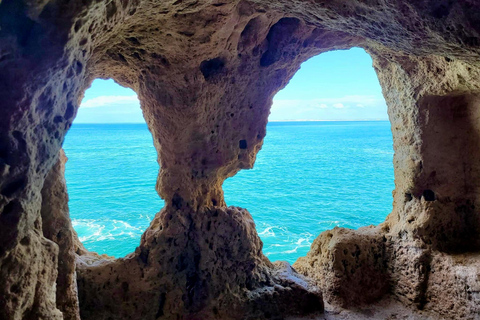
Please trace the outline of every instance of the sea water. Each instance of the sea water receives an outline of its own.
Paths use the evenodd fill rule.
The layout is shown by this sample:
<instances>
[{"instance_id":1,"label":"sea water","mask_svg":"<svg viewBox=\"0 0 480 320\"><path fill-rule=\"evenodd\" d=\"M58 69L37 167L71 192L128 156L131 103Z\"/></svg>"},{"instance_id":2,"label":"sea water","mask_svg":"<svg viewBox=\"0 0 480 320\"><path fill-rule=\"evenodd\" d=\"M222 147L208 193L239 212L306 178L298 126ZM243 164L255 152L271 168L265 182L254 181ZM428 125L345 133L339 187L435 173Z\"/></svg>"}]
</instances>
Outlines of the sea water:
<instances>
[{"instance_id":1,"label":"sea water","mask_svg":"<svg viewBox=\"0 0 480 320\"><path fill-rule=\"evenodd\" d=\"M322 232L336 226L355 229L364 226L381 223L392 209L392 192L394 188L392 136L389 121L353 122L270 122L267 127L267 133L262 150L258 154L254 169L242 171L224 183L225 198L228 205L246 208L253 215L258 233L264 244L263 251L272 261L283 260L293 263L298 257L306 255L313 240ZM159 168L151 135L145 124L74 124L67 135L64 146L67 156L66 175L71 219L80 239L87 249L121 258L132 251L139 245L141 235L164 204L155 191L155 184Z\"/></svg>"}]
</instances>

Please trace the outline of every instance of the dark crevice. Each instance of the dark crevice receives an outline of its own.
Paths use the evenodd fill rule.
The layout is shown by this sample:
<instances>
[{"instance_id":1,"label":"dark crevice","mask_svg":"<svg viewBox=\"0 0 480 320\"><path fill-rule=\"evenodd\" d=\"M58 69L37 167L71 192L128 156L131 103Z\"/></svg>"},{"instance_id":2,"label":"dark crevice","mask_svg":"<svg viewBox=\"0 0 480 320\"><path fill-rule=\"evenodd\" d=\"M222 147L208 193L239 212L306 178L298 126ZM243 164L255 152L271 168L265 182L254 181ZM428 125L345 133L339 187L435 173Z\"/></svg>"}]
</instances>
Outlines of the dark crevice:
<instances>
[{"instance_id":1,"label":"dark crevice","mask_svg":"<svg viewBox=\"0 0 480 320\"><path fill-rule=\"evenodd\" d=\"M166 295L165 293L161 293L159 299L159 305L158 310L155 316L155 318L158 318L164 316L164 312L163 310L165 303L166 299Z\"/></svg>"},{"instance_id":2,"label":"dark crevice","mask_svg":"<svg viewBox=\"0 0 480 320\"><path fill-rule=\"evenodd\" d=\"M451 10L452 4L453 6L453 1L446 1L448 2L438 4L438 5L433 8L432 13L433 17L440 19L444 18L448 16Z\"/></svg>"},{"instance_id":3,"label":"dark crevice","mask_svg":"<svg viewBox=\"0 0 480 320\"><path fill-rule=\"evenodd\" d=\"M139 255L139 259L146 265L148 262L149 253L150 253L149 249L141 248L141 251Z\"/></svg>"},{"instance_id":4,"label":"dark crevice","mask_svg":"<svg viewBox=\"0 0 480 320\"><path fill-rule=\"evenodd\" d=\"M184 201L182 197L176 193L175 193L173 197L172 198L172 206L177 209L181 209L183 207Z\"/></svg>"},{"instance_id":5,"label":"dark crevice","mask_svg":"<svg viewBox=\"0 0 480 320\"><path fill-rule=\"evenodd\" d=\"M140 43L137 38L134 37L130 37L125 39L134 45L140 45Z\"/></svg>"},{"instance_id":6,"label":"dark crevice","mask_svg":"<svg viewBox=\"0 0 480 320\"><path fill-rule=\"evenodd\" d=\"M117 8L115 3L116 2L112 1L106 6L106 17L107 19L111 19L117 12Z\"/></svg>"},{"instance_id":7,"label":"dark crevice","mask_svg":"<svg viewBox=\"0 0 480 320\"><path fill-rule=\"evenodd\" d=\"M245 140L240 140L239 143L239 148L242 149L247 149L247 141Z\"/></svg>"},{"instance_id":8,"label":"dark crevice","mask_svg":"<svg viewBox=\"0 0 480 320\"><path fill-rule=\"evenodd\" d=\"M207 60L203 61L200 65L200 69L206 81L207 80L208 80L214 76L220 74L222 71L225 65L224 61L220 58L213 58L215 59Z\"/></svg>"},{"instance_id":9,"label":"dark crevice","mask_svg":"<svg viewBox=\"0 0 480 320\"><path fill-rule=\"evenodd\" d=\"M75 112L75 108L74 106L70 101L67 105L67 106L64 118L67 120L71 120L73 117Z\"/></svg>"},{"instance_id":10,"label":"dark crevice","mask_svg":"<svg viewBox=\"0 0 480 320\"><path fill-rule=\"evenodd\" d=\"M423 191L423 196L426 202L427 201L434 201L436 200L435 193L431 190L427 189Z\"/></svg>"},{"instance_id":11,"label":"dark crevice","mask_svg":"<svg viewBox=\"0 0 480 320\"><path fill-rule=\"evenodd\" d=\"M4 217L12 215L12 213L19 212L17 211L21 210L21 205L19 201L18 200L14 200L10 202L3 208L3 210L1 216Z\"/></svg>"},{"instance_id":12,"label":"dark crevice","mask_svg":"<svg viewBox=\"0 0 480 320\"><path fill-rule=\"evenodd\" d=\"M2 189L1 194L5 196L6 197L11 197L11 196L25 188L27 184L27 180L25 178L21 178L19 179L14 181L8 184Z\"/></svg>"},{"instance_id":13,"label":"dark crevice","mask_svg":"<svg viewBox=\"0 0 480 320\"><path fill-rule=\"evenodd\" d=\"M83 64L81 62L77 61L76 60L75 67L75 71L77 75L81 74L81 73L83 69Z\"/></svg>"},{"instance_id":14,"label":"dark crevice","mask_svg":"<svg viewBox=\"0 0 480 320\"><path fill-rule=\"evenodd\" d=\"M427 295L429 276L430 275L432 258L431 254L427 251L421 256L419 260L419 264L421 275L420 274L421 280L418 289L419 293L415 301L419 309L422 310L428 301Z\"/></svg>"},{"instance_id":15,"label":"dark crevice","mask_svg":"<svg viewBox=\"0 0 480 320\"><path fill-rule=\"evenodd\" d=\"M300 20L295 18L281 18L276 24L272 26L266 38L268 42L268 47L267 51L263 54L260 60L260 65L263 67L267 67L280 60L284 51L284 48L290 43L295 31L299 28L300 24Z\"/></svg>"}]
</instances>

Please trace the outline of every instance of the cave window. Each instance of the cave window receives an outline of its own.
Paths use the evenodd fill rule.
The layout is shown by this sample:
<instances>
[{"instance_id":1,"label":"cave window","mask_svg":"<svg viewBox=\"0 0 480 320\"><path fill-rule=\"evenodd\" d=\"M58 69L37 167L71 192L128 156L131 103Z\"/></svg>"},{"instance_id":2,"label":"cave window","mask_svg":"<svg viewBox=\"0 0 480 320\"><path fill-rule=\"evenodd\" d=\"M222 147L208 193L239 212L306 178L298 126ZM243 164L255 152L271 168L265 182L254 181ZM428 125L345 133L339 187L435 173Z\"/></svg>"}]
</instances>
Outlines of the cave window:
<instances>
[{"instance_id":1,"label":"cave window","mask_svg":"<svg viewBox=\"0 0 480 320\"><path fill-rule=\"evenodd\" d=\"M117 257L122 257L131 252L139 245L141 236L163 204L155 190L156 177L158 172L157 155L149 132L141 111L136 93L130 89L119 86L112 80L104 80L96 79L86 91L75 120L66 137L63 147L68 158L65 174L69 196L69 206L72 223L81 241L88 250Z\"/></svg>"},{"instance_id":2,"label":"cave window","mask_svg":"<svg viewBox=\"0 0 480 320\"><path fill-rule=\"evenodd\" d=\"M253 170L243 170L223 184L227 204L248 208L255 220L258 232L264 243L263 252L272 260L286 260L293 264L298 257L306 255L313 240L322 232L336 226L350 228L355 228L383 222L392 209L392 192L394 188L393 167L393 141L384 98L369 55L361 47L343 51L333 51L321 54L306 61L287 86L274 97L266 135L262 149L259 153Z\"/></svg>"}]
</instances>

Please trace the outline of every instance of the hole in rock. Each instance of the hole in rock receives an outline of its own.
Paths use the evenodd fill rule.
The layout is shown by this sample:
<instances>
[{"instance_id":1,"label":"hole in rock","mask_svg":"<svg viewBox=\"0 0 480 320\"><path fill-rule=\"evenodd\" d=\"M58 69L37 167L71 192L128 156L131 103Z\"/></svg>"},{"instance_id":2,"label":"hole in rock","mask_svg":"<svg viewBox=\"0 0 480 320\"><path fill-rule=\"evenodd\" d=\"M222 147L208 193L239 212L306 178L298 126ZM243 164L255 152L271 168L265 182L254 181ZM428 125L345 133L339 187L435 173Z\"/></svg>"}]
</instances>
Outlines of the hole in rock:
<instances>
[{"instance_id":1,"label":"hole in rock","mask_svg":"<svg viewBox=\"0 0 480 320\"><path fill-rule=\"evenodd\" d=\"M153 144L152 137L143 118L136 93L130 89L119 86L112 80L102 80L96 79L86 92L75 120L67 135L63 146L68 159L65 172L69 197L70 217L80 239L88 250L117 257L122 257L131 252L139 245L142 233L147 228L154 216L164 205L154 189L158 172L157 154Z\"/></svg>"},{"instance_id":2,"label":"hole in rock","mask_svg":"<svg viewBox=\"0 0 480 320\"><path fill-rule=\"evenodd\" d=\"M427 201L435 201L435 193L431 190L428 189L423 191L423 196L426 202Z\"/></svg>"},{"instance_id":3,"label":"hole in rock","mask_svg":"<svg viewBox=\"0 0 480 320\"><path fill-rule=\"evenodd\" d=\"M220 73L224 67L224 61L220 58L214 58L214 59L203 61L200 65L200 69L205 79L207 80L216 75Z\"/></svg>"},{"instance_id":4,"label":"hole in rock","mask_svg":"<svg viewBox=\"0 0 480 320\"><path fill-rule=\"evenodd\" d=\"M247 149L247 141L245 140L240 140L239 143L239 148L242 149Z\"/></svg>"},{"instance_id":5,"label":"hole in rock","mask_svg":"<svg viewBox=\"0 0 480 320\"><path fill-rule=\"evenodd\" d=\"M327 52L306 61L284 89L275 96L262 149L259 153L253 170L243 170L225 182L223 187L227 204L247 208L255 219L257 230L264 244L263 251L272 261L284 260L294 263L298 257L306 255L313 240L322 232L336 226L355 229L364 226L381 223L392 210L392 192L394 188L393 169L393 141L385 103L377 77L372 66L372 59L363 49L355 48L349 50Z\"/></svg>"}]
</instances>

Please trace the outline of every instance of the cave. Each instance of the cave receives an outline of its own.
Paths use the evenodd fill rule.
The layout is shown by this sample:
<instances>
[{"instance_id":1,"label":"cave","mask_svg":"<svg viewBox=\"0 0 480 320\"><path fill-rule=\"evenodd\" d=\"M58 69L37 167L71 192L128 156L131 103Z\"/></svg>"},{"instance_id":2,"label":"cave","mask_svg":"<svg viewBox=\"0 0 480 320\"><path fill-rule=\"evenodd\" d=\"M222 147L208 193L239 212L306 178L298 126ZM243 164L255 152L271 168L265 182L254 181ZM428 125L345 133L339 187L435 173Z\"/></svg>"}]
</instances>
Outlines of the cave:
<instances>
[{"instance_id":1,"label":"cave","mask_svg":"<svg viewBox=\"0 0 480 320\"><path fill-rule=\"evenodd\" d=\"M480 4L470 1L274 1L80 1L24 1L5 0L0 3L0 232L0 319L278 319L321 315L326 305L327 316L384 318L402 310L417 317L478 318L480 301L480 221L478 193L479 96ZM319 234L307 255L292 265L271 261L262 254L262 245L248 210L226 206L222 189L223 181L243 169L251 169L263 141L273 96L286 85L304 60L324 52L361 46L371 55L386 100L393 135L395 187L392 211L382 224L355 230L336 228ZM141 107L158 155L160 169L155 189L167 205L156 214L134 253L115 260L84 250L72 229L68 211L62 144L76 114L85 90L95 78L112 79L138 93ZM341 311L328 314L331 305Z\"/></svg>"}]
</instances>

